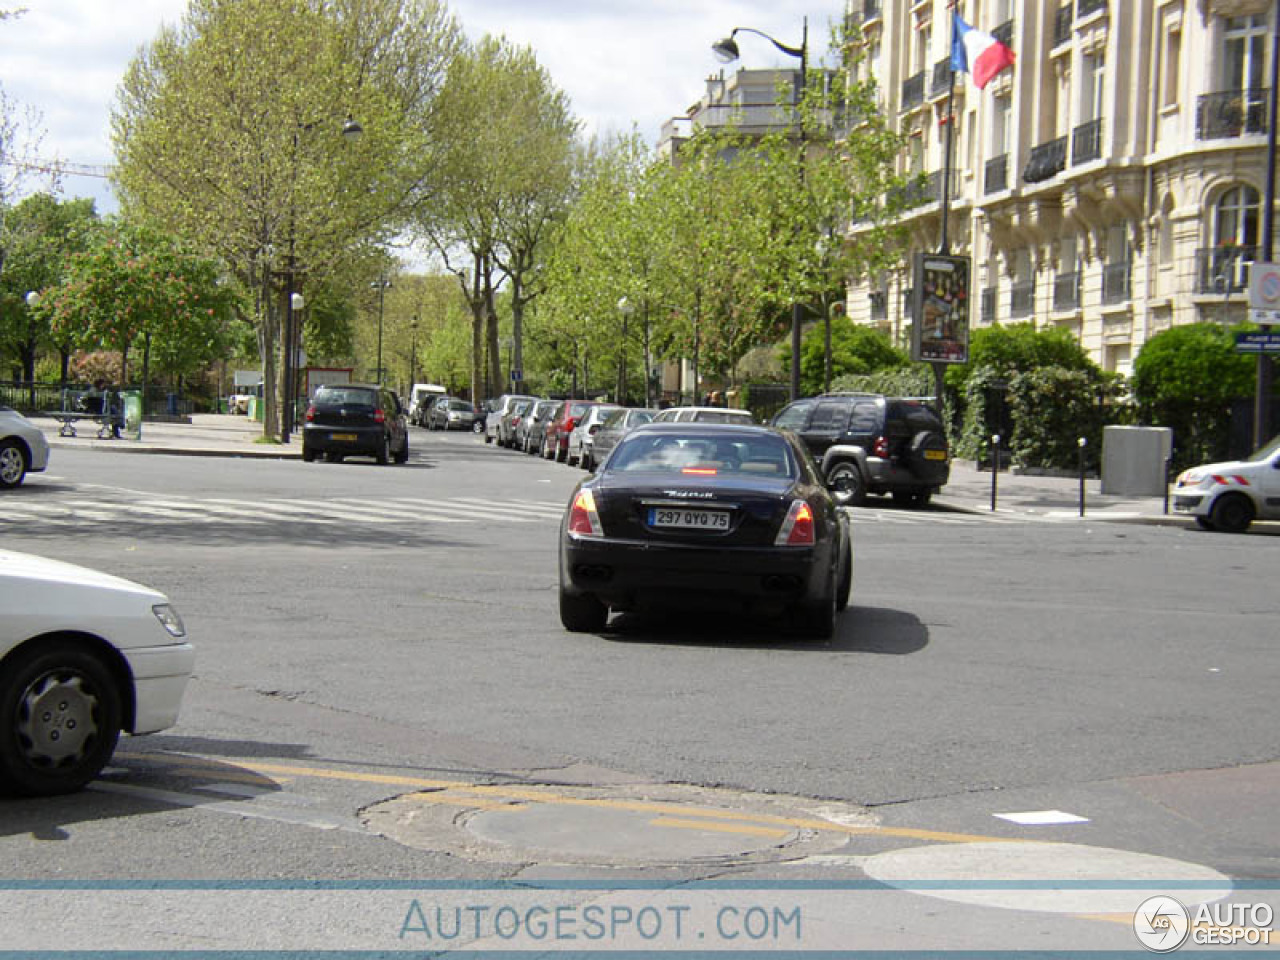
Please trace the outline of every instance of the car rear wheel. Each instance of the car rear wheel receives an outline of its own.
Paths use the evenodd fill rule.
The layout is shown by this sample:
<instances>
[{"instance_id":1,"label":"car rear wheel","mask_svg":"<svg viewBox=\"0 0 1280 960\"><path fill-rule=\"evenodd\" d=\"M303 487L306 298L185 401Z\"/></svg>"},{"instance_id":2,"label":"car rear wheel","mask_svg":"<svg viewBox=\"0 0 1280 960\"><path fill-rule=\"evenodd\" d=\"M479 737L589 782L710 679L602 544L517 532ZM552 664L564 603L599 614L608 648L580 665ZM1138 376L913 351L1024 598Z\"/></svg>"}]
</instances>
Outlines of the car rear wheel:
<instances>
[{"instance_id":1,"label":"car rear wheel","mask_svg":"<svg viewBox=\"0 0 1280 960\"><path fill-rule=\"evenodd\" d=\"M801 634L812 639L825 640L830 639L835 631L837 612L837 591L834 578L827 592L814 602L801 605L796 611L797 625Z\"/></svg>"},{"instance_id":2,"label":"car rear wheel","mask_svg":"<svg viewBox=\"0 0 1280 960\"><path fill-rule=\"evenodd\" d=\"M76 791L99 774L114 752L122 720L122 697L112 673L100 656L67 641L55 641L19 654L0 682L0 788L26 795L50 795Z\"/></svg>"},{"instance_id":3,"label":"car rear wheel","mask_svg":"<svg viewBox=\"0 0 1280 960\"><path fill-rule=\"evenodd\" d=\"M842 611L847 608L851 594L853 557L851 548L847 543L842 552L843 554L838 575L838 585L836 593L836 611Z\"/></svg>"},{"instance_id":4,"label":"car rear wheel","mask_svg":"<svg viewBox=\"0 0 1280 960\"><path fill-rule=\"evenodd\" d=\"M376 462L380 465L386 465L390 460L389 443L388 438L384 435L376 452L375 456Z\"/></svg>"},{"instance_id":5,"label":"car rear wheel","mask_svg":"<svg viewBox=\"0 0 1280 960\"><path fill-rule=\"evenodd\" d=\"M866 496L866 485L860 469L855 463L846 461L834 464L827 473L826 482L836 502L842 506L859 507L865 504Z\"/></svg>"},{"instance_id":6,"label":"car rear wheel","mask_svg":"<svg viewBox=\"0 0 1280 960\"><path fill-rule=\"evenodd\" d=\"M302 458L304 462L313 462L316 458L317 454L315 450L304 445L302 452Z\"/></svg>"},{"instance_id":7,"label":"car rear wheel","mask_svg":"<svg viewBox=\"0 0 1280 960\"><path fill-rule=\"evenodd\" d=\"M599 632L606 626L608 617L608 607L592 595L574 595L561 588L559 595L559 608L562 625L571 632Z\"/></svg>"},{"instance_id":8,"label":"car rear wheel","mask_svg":"<svg viewBox=\"0 0 1280 960\"><path fill-rule=\"evenodd\" d=\"M1244 533L1253 521L1255 512L1252 501L1246 495L1233 493L1218 498L1210 512L1210 517L1214 527L1219 530L1230 533Z\"/></svg>"},{"instance_id":9,"label":"car rear wheel","mask_svg":"<svg viewBox=\"0 0 1280 960\"><path fill-rule=\"evenodd\" d=\"M0 443L0 488L11 488L19 486L23 481L29 468L26 453L17 441L10 439Z\"/></svg>"},{"instance_id":10,"label":"car rear wheel","mask_svg":"<svg viewBox=\"0 0 1280 960\"><path fill-rule=\"evenodd\" d=\"M406 434L402 447L395 455L394 459L396 464L403 464L407 462L409 458L409 445L407 436Z\"/></svg>"},{"instance_id":11,"label":"car rear wheel","mask_svg":"<svg viewBox=\"0 0 1280 960\"><path fill-rule=\"evenodd\" d=\"M589 472L593 470L594 466L594 460L590 451L584 449L584 450L580 458L580 466L585 470Z\"/></svg>"}]
</instances>

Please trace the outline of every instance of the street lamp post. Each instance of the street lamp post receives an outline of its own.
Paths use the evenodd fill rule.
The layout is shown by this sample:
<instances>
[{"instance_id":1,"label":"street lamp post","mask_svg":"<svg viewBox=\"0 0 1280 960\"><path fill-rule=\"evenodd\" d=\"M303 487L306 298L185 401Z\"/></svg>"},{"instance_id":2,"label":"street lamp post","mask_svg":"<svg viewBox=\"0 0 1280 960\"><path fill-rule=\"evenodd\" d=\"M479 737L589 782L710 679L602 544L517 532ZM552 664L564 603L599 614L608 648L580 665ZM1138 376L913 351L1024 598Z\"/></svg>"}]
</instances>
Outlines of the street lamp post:
<instances>
[{"instance_id":1,"label":"street lamp post","mask_svg":"<svg viewBox=\"0 0 1280 960\"><path fill-rule=\"evenodd\" d=\"M297 121L292 134L291 175L289 187L289 226L287 264L283 274L286 284L285 296L286 310L283 334L283 384L285 399L280 419L280 438L282 443L289 444L294 421L297 387L295 353L301 345L301 330L295 331L295 313L303 308L303 297L296 291L297 269L295 253L296 243L296 211L294 195L298 171L299 134L314 129L319 122ZM348 143L358 140L364 132L362 126L348 115L341 129L341 135Z\"/></svg>"},{"instance_id":2,"label":"street lamp post","mask_svg":"<svg viewBox=\"0 0 1280 960\"><path fill-rule=\"evenodd\" d=\"M802 100L806 88L807 68L807 16L803 21L802 42L799 47L790 46L759 30L747 27L737 27L726 37L713 44L712 49L718 59L726 63L738 59L740 53L735 38L739 32L753 33L769 41L782 53L800 59L800 77L796 100L799 125L801 158L800 175L803 180L806 142L802 111ZM792 302L791 341L790 399L794 401L800 396L800 346L804 307L798 298Z\"/></svg>"},{"instance_id":3,"label":"street lamp post","mask_svg":"<svg viewBox=\"0 0 1280 960\"><path fill-rule=\"evenodd\" d=\"M377 333L377 362L375 374L375 380L378 384L382 384L383 374L382 360L383 356L383 327L385 291L392 286L392 282L387 278L383 277L371 284L371 287L377 289L379 294L379 307Z\"/></svg>"}]
</instances>

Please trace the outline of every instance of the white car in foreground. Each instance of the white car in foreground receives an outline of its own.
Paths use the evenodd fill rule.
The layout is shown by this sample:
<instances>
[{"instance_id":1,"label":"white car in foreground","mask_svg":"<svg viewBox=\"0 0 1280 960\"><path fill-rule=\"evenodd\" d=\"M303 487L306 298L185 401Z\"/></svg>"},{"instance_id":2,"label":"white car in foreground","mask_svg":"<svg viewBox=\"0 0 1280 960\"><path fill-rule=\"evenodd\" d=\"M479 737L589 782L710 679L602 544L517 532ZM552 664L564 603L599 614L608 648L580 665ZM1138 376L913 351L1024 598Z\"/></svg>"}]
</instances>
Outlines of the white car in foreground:
<instances>
[{"instance_id":1,"label":"white car in foreground","mask_svg":"<svg viewBox=\"0 0 1280 960\"><path fill-rule=\"evenodd\" d=\"M47 795L75 791L97 776L110 759L121 730L134 734L153 733L174 725L194 663L194 650L187 640L182 620L164 595L144 586L91 569L22 553L0 550L0 791L28 795Z\"/></svg>"},{"instance_id":2,"label":"white car in foreground","mask_svg":"<svg viewBox=\"0 0 1280 960\"><path fill-rule=\"evenodd\" d=\"M46 469L49 456L49 446L41 429L10 407L0 405L0 488L13 488L21 484L28 472L40 472Z\"/></svg>"},{"instance_id":3,"label":"white car in foreground","mask_svg":"<svg viewBox=\"0 0 1280 960\"><path fill-rule=\"evenodd\" d=\"M1185 471L1178 477L1174 492L1173 506L1176 512L1193 515L1201 528L1229 532L1244 532L1254 520L1280 520L1280 434L1245 460L1204 465Z\"/></svg>"}]
</instances>

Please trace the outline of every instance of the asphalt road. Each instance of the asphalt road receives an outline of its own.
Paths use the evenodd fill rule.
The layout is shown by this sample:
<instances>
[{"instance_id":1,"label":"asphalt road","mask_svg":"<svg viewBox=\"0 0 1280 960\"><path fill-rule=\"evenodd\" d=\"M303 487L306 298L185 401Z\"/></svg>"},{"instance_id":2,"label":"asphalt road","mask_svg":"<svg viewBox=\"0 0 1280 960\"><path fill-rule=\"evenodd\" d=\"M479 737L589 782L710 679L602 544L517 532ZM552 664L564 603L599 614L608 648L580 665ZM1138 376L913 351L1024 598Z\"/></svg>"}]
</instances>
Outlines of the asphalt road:
<instances>
[{"instance_id":1,"label":"asphalt road","mask_svg":"<svg viewBox=\"0 0 1280 960\"><path fill-rule=\"evenodd\" d=\"M200 659L179 727L122 744L115 766L84 795L40 801L0 801L0 861L6 878L218 879L491 878L590 874L622 853L576 859L534 833L511 840L449 835L452 821L429 828L383 803L398 795L490 785L557 790L556 824L609 834L620 798L649 783L718 788L703 799L715 808L734 795L754 811L785 796L787 811L825 809L883 832L806 853L811 876L877 876L861 858L910 849L926 835L1028 840L1162 857L1219 871L1241 883L1280 877L1273 809L1280 794L1275 606L1262 577L1276 565L1274 536L1218 537L1183 527L1068 520L1050 522L874 508L855 513L855 594L832 642L815 644L787 636L785 623L736 618L624 617L603 636L566 634L556 616L556 518L579 472L484 444L474 436L415 433L411 463L401 467L200 459L57 450L49 471L0 499L5 546L107 569L166 591L184 615ZM630 845L638 876L702 876L711 868L673 847L660 866L644 866L644 835ZM751 858L745 847L713 868L775 877L784 857ZM1080 819L1031 827L999 818L999 813L1059 810Z\"/></svg>"}]
</instances>

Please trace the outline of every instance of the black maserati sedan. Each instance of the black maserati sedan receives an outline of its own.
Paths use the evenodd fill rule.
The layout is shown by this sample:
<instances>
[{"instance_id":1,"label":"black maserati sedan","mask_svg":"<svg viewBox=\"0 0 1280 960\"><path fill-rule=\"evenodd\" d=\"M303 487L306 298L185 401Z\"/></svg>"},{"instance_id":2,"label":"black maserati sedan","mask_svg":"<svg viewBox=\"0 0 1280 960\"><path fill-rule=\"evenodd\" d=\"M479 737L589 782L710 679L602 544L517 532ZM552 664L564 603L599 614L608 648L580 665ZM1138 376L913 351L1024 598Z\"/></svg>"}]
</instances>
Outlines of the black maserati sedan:
<instances>
[{"instance_id":1,"label":"black maserati sedan","mask_svg":"<svg viewBox=\"0 0 1280 960\"><path fill-rule=\"evenodd\" d=\"M559 602L562 624L572 632L595 632L605 628L610 611L687 604L696 609L723 609L789 615L802 634L825 639L834 632L837 615L848 603L852 579L853 549L848 517L834 502L804 447L793 434L759 426L689 422L642 424L626 434L594 475L583 480L573 492L562 525L559 554Z\"/></svg>"}]
</instances>

